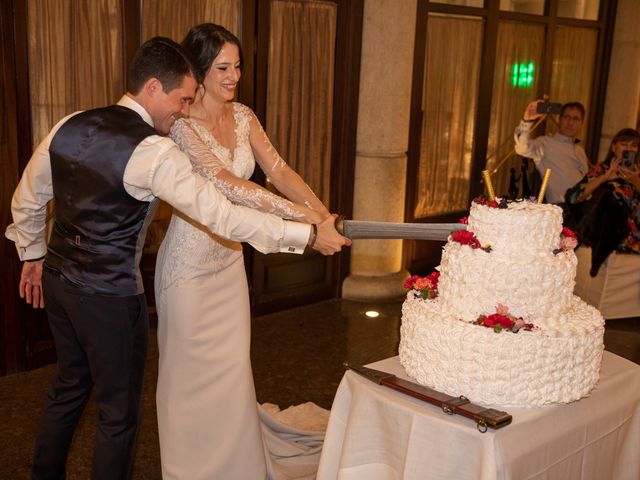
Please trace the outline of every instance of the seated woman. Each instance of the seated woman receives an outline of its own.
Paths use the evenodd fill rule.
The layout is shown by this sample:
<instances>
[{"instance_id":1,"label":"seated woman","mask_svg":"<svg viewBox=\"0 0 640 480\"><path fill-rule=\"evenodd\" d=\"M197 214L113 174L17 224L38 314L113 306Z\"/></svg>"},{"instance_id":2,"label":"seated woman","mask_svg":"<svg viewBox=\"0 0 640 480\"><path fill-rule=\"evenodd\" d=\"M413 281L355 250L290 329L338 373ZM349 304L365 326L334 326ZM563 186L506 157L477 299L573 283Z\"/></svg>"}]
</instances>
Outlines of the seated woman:
<instances>
[{"instance_id":1,"label":"seated woman","mask_svg":"<svg viewBox=\"0 0 640 480\"><path fill-rule=\"evenodd\" d=\"M601 265L613 251L640 254L640 160L638 156L640 141L640 132L628 128L620 131L613 138L609 152L605 160L592 167L580 182L566 192L565 198L577 225L576 229L580 242L592 248L590 276L595 277Z\"/></svg>"}]
</instances>

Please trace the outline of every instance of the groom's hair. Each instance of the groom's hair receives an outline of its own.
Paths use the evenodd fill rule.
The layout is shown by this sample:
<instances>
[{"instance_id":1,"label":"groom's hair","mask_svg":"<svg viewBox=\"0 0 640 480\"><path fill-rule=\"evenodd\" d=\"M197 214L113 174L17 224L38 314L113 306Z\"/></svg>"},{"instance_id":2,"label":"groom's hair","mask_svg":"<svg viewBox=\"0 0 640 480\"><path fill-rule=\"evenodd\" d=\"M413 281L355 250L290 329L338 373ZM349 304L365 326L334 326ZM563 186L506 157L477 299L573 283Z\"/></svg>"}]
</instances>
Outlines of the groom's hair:
<instances>
[{"instance_id":1,"label":"groom's hair","mask_svg":"<svg viewBox=\"0 0 640 480\"><path fill-rule=\"evenodd\" d=\"M154 37L147 41L139 48L129 66L127 81L127 91L134 94L138 94L146 82L151 78L157 78L162 85L163 90L166 94L180 85L184 77L189 75L198 78L191 55L180 45L167 37Z\"/></svg>"}]
</instances>

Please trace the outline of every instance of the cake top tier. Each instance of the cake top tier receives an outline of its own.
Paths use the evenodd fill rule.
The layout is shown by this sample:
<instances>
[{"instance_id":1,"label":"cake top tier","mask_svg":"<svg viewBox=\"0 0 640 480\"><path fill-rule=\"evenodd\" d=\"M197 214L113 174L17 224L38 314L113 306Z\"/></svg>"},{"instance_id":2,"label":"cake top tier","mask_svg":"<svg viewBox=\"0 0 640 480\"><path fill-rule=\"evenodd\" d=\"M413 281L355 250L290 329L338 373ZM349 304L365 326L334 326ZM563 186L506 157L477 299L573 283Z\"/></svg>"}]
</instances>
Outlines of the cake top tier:
<instances>
[{"instance_id":1,"label":"cake top tier","mask_svg":"<svg viewBox=\"0 0 640 480\"><path fill-rule=\"evenodd\" d=\"M489 206L489 203L481 204L476 201L472 202L468 223L468 230L474 233L479 242L483 245L490 245L495 252L507 253L528 252L537 252L549 254L557 247L560 234L562 230L562 208L549 204L540 204L527 200L522 201L502 202L502 207Z\"/></svg>"}]
</instances>

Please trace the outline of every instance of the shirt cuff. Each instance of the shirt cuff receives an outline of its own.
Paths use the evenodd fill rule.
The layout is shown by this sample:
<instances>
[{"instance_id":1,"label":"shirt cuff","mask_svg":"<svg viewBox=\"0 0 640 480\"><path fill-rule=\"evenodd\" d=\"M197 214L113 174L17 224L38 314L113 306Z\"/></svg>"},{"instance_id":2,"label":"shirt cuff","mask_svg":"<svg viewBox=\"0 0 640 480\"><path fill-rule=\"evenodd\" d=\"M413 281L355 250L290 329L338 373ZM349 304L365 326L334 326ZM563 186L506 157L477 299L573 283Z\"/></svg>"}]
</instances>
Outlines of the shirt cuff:
<instances>
[{"instance_id":1,"label":"shirt cuff","mask_svg":"<svg viewBox=\"0 0 640 480\"><path fill-rule=\"evenodd\" d=\"M18 245L18 235L14 224L10 224L6 229L5 234L6 238L14 242L16 246L17 251L20 261L24 261L42 258L46 255L47 249L45 244L33 244L26 247L22 247Z\"/></svg>"},{"instance_id":2,"label":"shirt cuff","mask_svg":"<svg viewBox=\"0 0 640 480\"><path fill-rule=\"evenodd\" d=\"M311 225L288 221L284 221L284 233L280 248L280 252L303 254L309 240L311 229Z\"/></svg>"},{"instance_id":3,"label":"shirt cuff","mask_svg":"<svg viewBox=\"0 0 640 480\"><path fill-rule=\"evenodd\" d=\"M524 132L524 131L529 132L531 129L533 122L527 121L523 119L520 122L520 123L517 128L519 131Z\"/></svg>"}]
</instances>

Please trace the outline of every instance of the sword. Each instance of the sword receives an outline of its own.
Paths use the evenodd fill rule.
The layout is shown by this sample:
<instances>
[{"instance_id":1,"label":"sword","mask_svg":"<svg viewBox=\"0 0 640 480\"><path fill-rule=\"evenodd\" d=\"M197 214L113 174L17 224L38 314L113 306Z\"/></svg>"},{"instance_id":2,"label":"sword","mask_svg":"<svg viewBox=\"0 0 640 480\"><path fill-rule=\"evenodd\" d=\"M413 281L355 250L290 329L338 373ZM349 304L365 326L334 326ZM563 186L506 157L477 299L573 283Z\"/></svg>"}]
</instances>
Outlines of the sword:
<instances>
[{"instance_id":1,"label":"sword","mask_svg":"<svg viewBox=\"0 0 640 480\"><path fill-rule=\"evenodd\" d=\"M341 216L336 219L336 230L345 237L352 239L392 239L425 240L447 241L449 235L455 231L466 229L467 225L458 223L398 223L350 220L346 220Z\"/></svg>"},{"instance_id":2,"label":"sword","mask_svg":"<svg viewBox=\"0 0 640 480\"><path fill-rule=\"evenodd\" d=\"M481 433L485 433L488 428L498 429L510 424L512 420L512 416L505 412L490 408L486 408L472 403L464 396L455 397L421 385L399 378L392 374L366 367L352 365L345 363L344 366L348 368L377 384L385 386L439 407L448 415L459 414L475 421L477 428Z\"/></svg>"}]
</instances>

